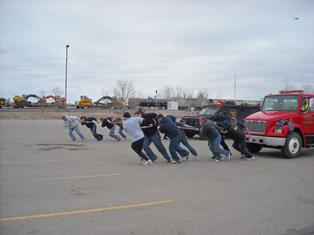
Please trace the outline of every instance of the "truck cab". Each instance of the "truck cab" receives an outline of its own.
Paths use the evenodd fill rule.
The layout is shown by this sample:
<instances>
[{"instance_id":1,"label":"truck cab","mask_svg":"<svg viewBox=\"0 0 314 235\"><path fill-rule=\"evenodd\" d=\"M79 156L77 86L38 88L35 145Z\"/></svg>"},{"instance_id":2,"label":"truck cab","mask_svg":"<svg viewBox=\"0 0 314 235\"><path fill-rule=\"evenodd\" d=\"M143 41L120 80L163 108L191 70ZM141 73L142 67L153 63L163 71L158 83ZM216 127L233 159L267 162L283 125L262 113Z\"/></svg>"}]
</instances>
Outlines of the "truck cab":
<instances>
[{"instance_id":1,"label":"truck cab","mask_svg":"<svg viewBox=\"0 0 314 235\"><path fill-rule=\"evenodd\" d=\"M299 154L302 148L307 148L314 147L314 94L306 93L302 90L292 90L288 91L281 91L277 94L271 94L266 96L263 101L261 111L255 113L245 118L247 148L253 153L257 153L264 147L280 149L283 155L287 158L296 158Z\"/></svg>"}]
</instances>

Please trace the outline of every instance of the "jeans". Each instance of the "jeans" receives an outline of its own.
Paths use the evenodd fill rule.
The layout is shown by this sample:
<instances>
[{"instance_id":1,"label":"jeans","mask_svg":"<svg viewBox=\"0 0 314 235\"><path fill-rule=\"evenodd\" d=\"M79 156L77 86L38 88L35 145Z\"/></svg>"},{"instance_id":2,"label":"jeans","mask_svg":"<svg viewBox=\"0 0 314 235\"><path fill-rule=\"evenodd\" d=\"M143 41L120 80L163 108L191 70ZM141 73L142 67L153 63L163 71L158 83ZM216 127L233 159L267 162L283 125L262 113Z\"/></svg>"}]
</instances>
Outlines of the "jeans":
<instances>
[{"instance_id":1,"label":"jeans","mask_svg":"<svg viewBox=\"0 0 314 235\"><path fill-rule=\"evenodd\" d=\"M198 154L196 150L189 144L187 136L183 136L185 137L182 137L181 142L184 146L186 146L188 150L192 153L193 156L197 156Z\"/></svg>"},{"instance_id":2,"label":"jeans","mask_svg":"<svg viewBox=\"0 0 314 235\"><path fill-rule=\"evenodd\" d=\"M180 162L180 158L177 154L177 151L181 157L185 157L189 155L188 151L184 149L179 146L179 135L170 138L169 151L174 161Z\"/></svg>"},{"instance_id":3,"label":"jeans","mask_svg":"<svg viewBox=\"0 0 314 235\"><path fill-rule=\"evenodd\" d=\"M158 158L157 157L154 153L149 146L150 146L151 142L153 142L157 149L162 155L166 160L170 161L170 157L167 152L161 141L161 138L158 130L151 136L146 136L144 137L144 141L143 148L149 158L153 161L154 161Z\"/></svg>"},{"instance_id":4,"label":"jeans","mask_svg":"<svg viewBox=\"0 0 314 235\"><path fill-rule=\"evenodd\" d=\"M246 146L246 144L245 140L241 140L243 141L234 141L233 145L232 145L234 149L235 149L241 153L243 155L245 155L245 157L250 158L252 157L252 155L248 150Z\"/></svg>"},{"instance_id":5,"label":"jeans","mask_svg":"<svg viewBox=\"0 0 314 235\"><path fill-rule=\"evenodd\" d=\"M147 161L148 160L150 159L142 152L142 151L144 140L144 138L141 139L136 141L131 144L131 148L143 159Z\"/></svg>"},{"instance_id":6,"label":"jeans","mask_svg":"<svg viewBox=\"0 0 314 235\"><path fill-rule=\"evenodd\" d=\"M109 136L116 139L120 138L119 137L119 136L115 134L115 129L118 128L119 128L119 134L124 138L126 138L126 135L121 131L123 131L119 126L115 125L110 129Z\"/></svg>"},{"instance_id":7,"label":"jeans","mask_svg":"<svg viewBox=\"0 0 314 235\"><path fill-rule=\"evenodd\" d=\"M93 125L91 129L90 127L90 129L94 137L99 141L103 139L103 135L97 133L96 130L97 126L95 125Z\"/></svg>"},{"instance_id":8,"label":"jeans","mask_svg":"<svg viewBox=\"0 0 314 235\"><path fill-rule=\"evenodd\" d=\"M213 140L209 139L208 142L209 149L210 149L214 156L214 157L221 158L220 155L223 155L228 156L226 155L230 153L230 152L226 150L221 148L220 146L221 140L221 135L219 135Z\"/></svg>"},{"instance_id":9,"label":"jeans","mask_svg":"<svg viewBox=\"0 0 314 235\"><path fill-rule=\"evenodd\" d=\"M68 133L72 140L73 141L77 140L76 139L76 138L73 133L74 130L80 137L82 141L83 140L85 139L82 133L81 133L79 128L77 124L76 126L75 126L71 128L69 128Z\"/></svg>"}]
</instances>

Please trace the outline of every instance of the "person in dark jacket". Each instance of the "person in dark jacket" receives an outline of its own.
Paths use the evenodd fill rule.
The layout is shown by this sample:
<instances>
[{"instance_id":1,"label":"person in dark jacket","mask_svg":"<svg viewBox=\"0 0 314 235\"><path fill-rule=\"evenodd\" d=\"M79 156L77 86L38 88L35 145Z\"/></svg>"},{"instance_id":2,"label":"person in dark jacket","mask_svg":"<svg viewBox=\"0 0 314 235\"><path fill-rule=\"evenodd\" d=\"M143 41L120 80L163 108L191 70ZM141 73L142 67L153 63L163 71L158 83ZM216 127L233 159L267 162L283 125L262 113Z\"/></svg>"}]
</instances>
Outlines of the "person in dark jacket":
<instances>
[{"instance_id":1,"label":"person in dark jacket","mask_svg":"<svg viewBox=\"0 0 314 235\"><path fill-rule=\"evenodd\" d=\"M223 128L226 134L227 133L234 142L233 143L233 148L240 152L244 157L245 160L250 160L254 159L254 157L249 151L246 146L245 137L245 135L243 131L238 125L233 126L229 119L223 121Z\"/></svg>"},{"instance_id":2,"label":"person in dark jacket","mask_svg":"<svg viewBox=\"0 0 314 235\"><path fill-rule=\"evenodd\" d=\"M170 138L169 151L173 159L177 164L181 163L181 161L177 153L178 152L181 157L185 160L188 158L189 152L179 146L179 130L174 121L169 117L165 117L161 114L158 114L157 119L160 125L159 130L162 133L164 133Z\"/></svg>"},{"instance_id":3,"label":"person in dark jacket","mask_svg":"<svg viewBox=\"0 0 314 235\"><path fill-rule=\"evenodd\" d=\"M179 144L181 143L191 152L193 156L196 161L199 161L198 155L197 151L193 148L189 142L184 130L185 127L183 123L177 122L176 121L176 117L172 116L173 115L169 115L166 117L170 117L176 124L179 129Z\"/></svg>"},{"instance_id":4,"label":"person in dark jacket","mask_svg":"<svg viewBox=\"0 0 314 235\"><path fill-rule=\"evenodd\" d=\"M205 116L200 116L199 121L200 124L202 128L201 129L201 135L202 137L206 137L208 140L208 144L209 148L213 154L213 158L217 161L221 161L226 159L230 159L230 152L220 147L221 139L221 135L218 130L218 128L214 122L209 120L207 120Z\"/></svg>"},{"instance_id":5,"label":"person in dark jacket","mask_svg":"<svg viewBox=\"0 0 314 235\"><path fill-rule=\"evenodd\" d=\"M94 117L87 117L83 116L81 117L80 118L81 124L87 126L85 127L89 128L96 140L99 141L103 139L103 135L97 133L96 129L97 127L95 123L96 122L98 122L96 118Z\"/></svg>"},{"instance_id":6,"label":"person in dark jacket","mask_svg":"<svg viewBox=\"0 0 314 235\"><path fill-rule=\"evenodd\" d=\"M173 163L173 162L163 144L162 145L160 134L157 125L158 123L157 118L157 114L155 113L145 113L142 111L138 111L133 115L142 117L143 119L141 126L145 127L150 126L152 127L147 128L143 128L142 130L144 134L144 141L143 148L149 158L153 161L157 160L158 157L155 154L151 149L149 145L153 142L157 149L167 161L169 163Z\"/></svg>"},{"instance_id":7,"label":"person in dark jacket","mask_svg":"<svg viewBox=\"0 0 314 235\"><path fill-rule=\"evenodd\" d=\"M126 139L126 135L122 132L123 128L122 129L122 124L119 123L121 122L117 122L110 117L105 117L107 118L101 118L100 120L102 123L102 127L106 127L110 130L109 135L111 137L119 141L121 140L121 137L125 139ZM115 131L118 126L119 130L119 135L115 134Z\"/></svg>"}]
</instances>

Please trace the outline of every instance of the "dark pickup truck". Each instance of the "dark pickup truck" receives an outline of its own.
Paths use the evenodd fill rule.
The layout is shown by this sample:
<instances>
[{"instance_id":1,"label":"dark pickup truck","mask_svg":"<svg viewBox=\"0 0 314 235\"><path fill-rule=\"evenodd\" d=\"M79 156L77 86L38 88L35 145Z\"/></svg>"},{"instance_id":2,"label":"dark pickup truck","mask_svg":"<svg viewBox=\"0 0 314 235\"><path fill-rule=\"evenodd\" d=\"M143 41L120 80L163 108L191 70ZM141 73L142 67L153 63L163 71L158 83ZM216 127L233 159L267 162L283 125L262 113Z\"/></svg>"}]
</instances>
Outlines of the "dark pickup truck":
<instances>
[{"instance_id":1,"label":"dark pickup truck","mask_svg":"<svg viewBox=\"0 0 314 235\"><path fill-rule=\"evenodd\" d=\"M199 122L199 118L201 115L205 115L207 119L211 120L215 122L222 122L227 116L235 118L237 118L238 121L243 122L243 119L248 116L260 110L260 106L258 105L232 105L214 106L214 105L207 108L204 108L200 111L194 116L184 116L181 120L182 123L189 126L193 127L200 128ZM199 134L199 131L192 129L186 129L184 130L187 136L191 138L195 136L197 134Z\"/></svg>"}]
</instances>

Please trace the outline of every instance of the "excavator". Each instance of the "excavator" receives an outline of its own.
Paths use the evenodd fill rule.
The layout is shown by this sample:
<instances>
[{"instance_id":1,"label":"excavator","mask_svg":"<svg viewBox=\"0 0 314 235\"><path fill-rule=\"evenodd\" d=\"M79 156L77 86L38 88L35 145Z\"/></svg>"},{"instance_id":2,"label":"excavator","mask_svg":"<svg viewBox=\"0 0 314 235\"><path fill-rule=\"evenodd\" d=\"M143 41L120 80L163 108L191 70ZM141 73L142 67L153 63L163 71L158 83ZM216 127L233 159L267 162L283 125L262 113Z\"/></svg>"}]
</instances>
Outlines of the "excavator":
<instances>
[{"instance_id":1,"label":"excavator","mask_svg":"<svg viewBox=\"0 0 314 235\"><path fill-rule=\"evenodd\" d=\"M75 107L78 108L118 108L122 108L124 103L124 99L123 98L119 98L107 96L104 96L99 99L93 103L91 99L86 96L82 96L81 95L80 100L75 102Z\"/></svg>"},{"instance_id":2,"label":"excavator","mask_svg":"<svg viewBox=\"0 0 314 235\"><path fill-rule=\"evenodd\" d=\"M32 107L39 107L44 106L45 102L44 99L34 94L28 94L30 95L14 96L13 99L14 103L13 104L13 108L17 108ZM33 98L37 100L38 101L34 102L29 101L29 98Z\"/></svg>"}]
</instances>

